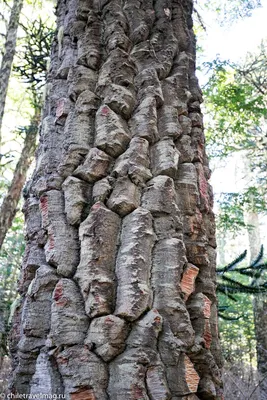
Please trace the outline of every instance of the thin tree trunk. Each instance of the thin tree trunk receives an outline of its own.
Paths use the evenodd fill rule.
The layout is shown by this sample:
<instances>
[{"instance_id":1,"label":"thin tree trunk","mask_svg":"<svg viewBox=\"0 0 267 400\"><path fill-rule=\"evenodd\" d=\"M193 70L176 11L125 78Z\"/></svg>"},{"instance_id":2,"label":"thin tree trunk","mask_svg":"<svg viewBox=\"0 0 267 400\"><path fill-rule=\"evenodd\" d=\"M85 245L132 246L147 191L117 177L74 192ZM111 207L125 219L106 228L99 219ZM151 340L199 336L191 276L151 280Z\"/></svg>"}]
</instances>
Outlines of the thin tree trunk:
<instances>
[{"instance_id":1,"label":"thin tree trunk","mask_svg":"<svg viewBox=\"0 0 267 400\"><path fill-rule=\"evenodd\" d=\"M27 173L33 158L36 147L36 142L38 127L38 120L35 119L32 124L26 135L22 151L14 172L13 179L6 195L3 200L0 210L0 250L1 250L5 237L12 224L14 218L16 214L18 205L21 195L22 189L26 181ZM6 309L0 309L0 321L1 319L0 328L0 371L2 364L3 358L6 353L6 334L7 336L5 319Z\"/></svg>"},{"instance_id":2,"label":"thin tree trunk","mask_svg":"<svg viewBox=\"0 0 267 400\"><path fill-rule=\"evenodd\" d=\"M11 385L13 393L65 394L67 399L116 400L221 399L220 352L218 345L215 258L215 237L211 190L208 183L209 171L205 152L202 117L200 110L201 94L195 74L195 40L192 28L192 3L188 0L179 1L145 0L137 3L133 0L93 1L66 0L57 2L58 30L53 50L37 165L30 185L25 206L27 244L19 286L21 301L14 314L10 345L13 356L14 375Z\"/></svg>"},{"instance_id":3,"label":"thin tree trunk","mask_svg":"<svg viewBox=\"0 0 267 400\"><path fill-rule=\"evenodd\" d=\"M22 190L26 180L28 170L33 159L36 147L36 141L38 129L38 121L34 121L34 123L29 128L26 134L25 139L20 157L16 165L11 183L1 205L0 212L0 251L3 244L6 235L11 226L16 213Z\"/></svg>"},{"instance_id":4,"label":"thin tree trunk","mask_svg":"<svg viewBox=\"0 0 267 400\"><path fill-rule=\"evenodd\" d=\"M267 305L266 296L263 294L254 297L253 304L254 318L255 334L256 344L257 360L258 378L259 382L258 395L259 400L267 400L267 338L266 334L267 326ZM259 217L258 213L248 210L245 214L245 220L248 227L247 231L249 243L250 255L250 262L253 262L259 254L262 242L261 241L261 237ZM253 176L253 173L247 160L246 153L243 157L245 180L246 186L250 187ZM253 204L253 199L250 200Z\"/></svg>"},{"instance_id":5,"label":"thin tree trunk","mask_svg":"<svg viewBox=\"0 0 267 400\"><path fill-rule=\"evenodd\" d=\"M267 400L267 337L266 333L267 325L267 306L266 295L255 296L253 303L255 332L256 340L257 362L258 371L259 379L259 400ZM260 232L259 217L257 213L253 212L247 212L246 217L246 223L251 226L248 230L248 238L249 238L251 262L253 262L259 254L261 245L261 237Z\"/></svg>"},{"instance_id":6,"label":"thin tree trunk","mask_svg":"<svg viewBox=\"0 0 267 400\"><path fill-rule=\"evenodd\" d=\"M0 143L1 145L2 138L1 133L2 129L2 125L5 107L6 98L7 94L9 80L12 68L13 59L15 54L17 36L17 32L19 24L19 20L21 11L23 4L23 0L14 0L13 5L11 11L9 22L6 35L6 39L3 56L0 68Z\"/></svg>"}]
</instances>

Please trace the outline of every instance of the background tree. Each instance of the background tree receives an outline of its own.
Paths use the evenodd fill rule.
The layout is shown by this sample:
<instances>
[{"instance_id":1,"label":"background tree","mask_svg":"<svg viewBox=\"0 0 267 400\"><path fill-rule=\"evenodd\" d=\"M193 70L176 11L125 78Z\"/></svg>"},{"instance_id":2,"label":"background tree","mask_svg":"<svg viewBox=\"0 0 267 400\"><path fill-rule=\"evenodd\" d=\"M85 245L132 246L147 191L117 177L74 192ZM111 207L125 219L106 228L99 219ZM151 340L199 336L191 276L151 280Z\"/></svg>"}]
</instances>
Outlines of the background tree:
<instances>
[{"instance_id":1,"label":"background tree","mask_svg":"<svg viewBox=\"0 0 267 400\"><path fill-rule=\"evenodd\" d=\"M219 217L219 228L230 231L238 231L241 227L247 229L249 241L251 260L255 259L260 247L259 214L266 213L266 173L264 169L266 162L266 104L265 47L263 42L257 55L248 55L246 63L242 65L235 65L217 60L209 65L215 68L211 78L206 87L207 108L211 114L208 135L213 142L212 148L215 156L225 157L233 152L242 151L243 155L240 159L240 168L243 172L244 192L229 193L220 200L221 205ZM264 305L266 301L264 294L262 298L258 297L254 300L255 336L258 351L257 352L260 391L259 398L265 398L266 390L265 384L266 368L266 350L265 336L266 326ZM214 134L216 130L216 141Z\"/></svg>"},{"instance_id":2,"label":"background tree","mask_svg":"<svg viewBox=\"0 0 267 400\"><path fill-rule=\"evenodd\" d=\"M15 299L14 285L16 285L17 271L19 263L18 254L21 254L21 249L24 245L17 239L18 221L13 228L14 241L9 237L2 251L2 245L9 229L10 229L18 209L22 189L25 183L28 170L33 160L34 153L36 148L36 139L41 116L42 98L43 95L42 90L44 83L46 71L46 65L49 55L52 31L51 29L45 26L42 20L37 21L32 25L24 26L25 38L25 43L17 59L18 64L14 68L17 72L20 78L23 79L30 94L31 102L34 112L31 118L30 125L19 129L19 135L24 137L24 144L18 161L16 165L11 183L3 197L0 209L0 255L2 260L0 273L3 278L0 284L2 295L0 301L0 319L1 323L0 338L0 370L3 358L7 353L7 339L9 312L12 301ZM13 268L9 257L4 261L8 253L12 249L10 242L14 245L16 243L17 248L14 248L13 255L14 259ZM7 159L3 154L3 160ZM5 168L2 164L2 170Z\"/></svg>"},{"instance_id":3,"label":"background tree","mask_svg":"<svg viewBox=\"0 0 267 400\"><path fill-rule=\"evenodd\" d=\"M14 0L12 8L10 13L10 17L6 33L6 39L4 47L4 51L2 55L0 69L0 146L1 144L1 136L2 124L4 113L6 99L9 80L12 68L12 65L15 53L17 36L17 32L19 24L19 19L23 4L23 0Z\"/></svg>"},{"instance_id":4,"label":"background tree","mask_svg":"<svg viewBox=\"0 0 267 400\"><path fill-rule=\"evenodd\" d=\"M6 235L6 234L12 223L14 217L16 213L21 194L22 189L25 183L28 170L33 158L36 146L36 139L41 116L42 101L46 70L50 49L52 31L41 19L28 26L24 26L25 38L25 44L23 49L20 54L20 63L13 68L18 72L20 76L27 84L31 99L31 102L34 112L29 126L20 129L20 133L25 135L23 148L15 168L12 181L2 202L0 210L0 251Z\"/></svg>"},{"instance_id":5,"label":"background tree","mask_svg":"<svg viewBox=\"0 0 267 400\"><path fill-rule=\"evenodd\" d=\"M208 184L209 172L204 145L202 117L200 111L201 95L195 75L195 40L192 28L192 2L141 2L139 7L132 1L126 1L123 8L121 1L104 2L95 7L93 2L68 0L57 4L58 21L57 38L54 43L36 168L32 179L25 192L26 233L27 243L20 281L21 300L14 314L11 348L14 369L13 392L58 394L64 392L67 398L123 399L184 397L197 393L194 397L204 399L222 399L219 366L221 362L217 336L217 310L215 288L215 237L211 190Z\"/></svg>"}]
</instances>

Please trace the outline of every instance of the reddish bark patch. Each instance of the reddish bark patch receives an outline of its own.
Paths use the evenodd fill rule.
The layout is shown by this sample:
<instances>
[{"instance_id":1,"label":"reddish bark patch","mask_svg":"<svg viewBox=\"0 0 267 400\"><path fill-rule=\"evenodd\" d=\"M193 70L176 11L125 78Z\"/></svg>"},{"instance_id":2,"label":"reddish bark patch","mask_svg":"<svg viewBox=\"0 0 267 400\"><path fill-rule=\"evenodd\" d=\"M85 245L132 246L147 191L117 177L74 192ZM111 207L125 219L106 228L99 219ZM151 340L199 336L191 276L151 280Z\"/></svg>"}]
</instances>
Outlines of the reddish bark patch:
<instances>
[{"instance_id":1,"label":"reddish bark patch","mask_svg":"<svg viewBox=\"0 0 267 400\"><path fill-rule=\"evenodd\" d=\"M184 297L185 301L187 300L190 295L194 292L195 288L195 280L199 272L199 268L198 268L192 264L188 264L188 266L183 274L180 286L181 286L181 289L185 296Z\"/></svg>"},{"instance_id":2,"label":"reddish bark patch","mask_svg":"<svg viewBox=\"0 0 267 400\"><path fill-rule=\"evenodd\" d=\"M109 109L107 106L104 106L101 111L102 115L108 115L110 110Z\"/></svg>"},{"instance_id":3,"label":"reddish bark patch","mask_svg":"<svg viewBox=\"0 0 267 400\"><path fill-rule=\"evenodd\" d=\"M198 178L199 188L200 193L204 206L207 211L209 211L210 207L209 206L209 200L208 185L204 172L203 167L200 163L197 167L198 174Z\"/></svg>"},{"instance_id":4,"label":"reddish bark patch","mask_svg":"<svg viewBox=\"0 0 267 400\"><path fill-rule=\"evenodd\" d=\"M146 392L145 394L143 388L137 385L138 384L134 384L132 385L131 396L131 400L143 400L145 396L146 398Z\"/></svg>"},{"instance_id":5,"label":"reddish bark patch","mask_svg":"<svg viewBox=\"0 0 267 400\"><path fill-rule=\"evenodd\" d=\"M197 155L201 163L203 163L203 157L204 147L202 143L199 143L197 146Z\"/></svg>"},{"instance_id":6,"label":"reddish bark patch","mask_svg":"<svg viewBox=\"0 0 267 400\"><path fill-rule=\"evenodd\" d=\"M62 98L58 100L57 103L56 113L56 117L59 118L62 116L66 115L65 105L66 103L66 99L64 98Z\"/></svg>"},{"instance_id":7,"label":"reddish bark patch","mask_svg":"<svg viewBox=\"0 0 267 400\"><path fill-rule=\"evenodd\" d=\"M193 363L191 361L188 356L184 355L185 374L185 378L188 388L191 393L193 393L197 392L197 390L200 378L196 371L195 371Z\"/></svg>"},{"instance_id":8,"label":"reddish bark patch","mask_svg":"<svg viewBox=\"0 0 267 400\"><path fill-rule=\"evenodd\" d=\"M58 357L57 358L57 362L60 364L67 364L68 362L68 358L60 356Z\"/></svg>"},{"instance_id":9,"label":"reddish bark patch","mask_svg":"<svg viewBox=\"0 0 267 400\"><path fill-rule=\"evenodd\" d=\"M204 317L208 319L210 318L211 312L211 304L212 304L210 299L206 296L204 294Z\"/></svg>"},{"instance_id":10,"label":"reddish bark patch","mask_svg":"<svg viewBox=\"0 0 267 400\"><path fill-rule=\"evenodd\" d=\"M71 400L96 400L96 398L93 389L80 389L80 390L74 393L71 393Z\"/></svg>"},{"instance_id":11,"label":"reddish bark patch","mask_svg":"<svg viewBox=\"0 0 267 400\"><path fill-rule=\"evenodd\" d=\"M95 211L101 208L101 203L100 202L96 202L92 207L91 210L94 211Z\"/></svg>"},{"instance_id":12,"label":"reddish bark patch","mask_svg":"<svg viewBox=\"0 0 267 400\"><path fill-rule=\"evenodd\" d=\"M63 294L63 285L59 282L56 286L54 293L53 299L57 302L62 298Z\"/></svg>"},{"instance_id":13,"label":"reddish bark patch","mask_svg":"<svg viewBox=\"0 0 267 400\"><path fill-rule=\"evenodd\" d=\"M48 240L48 250L53 250L55 247L55 239L53 234L52 231L49 235Z\"/></svg>"},{"instance_id":14,"label":"reddish bark patch","mask_svg":"<svg viewBox=\"0 0 267 400\"><path fill-rule=\"evenodd\" d=\"M210 348L212 341L212 336L211 332L210 323L208 319L205 319L204 335L203 337L205 342L205 346L208 350Z\"/></svg>"},{"instance_id":15,"label":"reddish bark patch","mask_svg":"<svg viewBox=\"0 0 267 400\"><path fill-rule=\"evenodd\" d=\"M114 320L108 316L108 317L105 318L105 323L110 324L114 324Z\"/></svg>"},{"instance_id":16,"label":"reddish bark patch","mask_svg":"<svg viewBox=\"0 0 267 400\"><path fill-rule=\"evenodd\" d=\"M40 205L43 221L47 223L48 213L48 197L46 196L42 196L40 199Z\"/></svg>"}]
</instances>

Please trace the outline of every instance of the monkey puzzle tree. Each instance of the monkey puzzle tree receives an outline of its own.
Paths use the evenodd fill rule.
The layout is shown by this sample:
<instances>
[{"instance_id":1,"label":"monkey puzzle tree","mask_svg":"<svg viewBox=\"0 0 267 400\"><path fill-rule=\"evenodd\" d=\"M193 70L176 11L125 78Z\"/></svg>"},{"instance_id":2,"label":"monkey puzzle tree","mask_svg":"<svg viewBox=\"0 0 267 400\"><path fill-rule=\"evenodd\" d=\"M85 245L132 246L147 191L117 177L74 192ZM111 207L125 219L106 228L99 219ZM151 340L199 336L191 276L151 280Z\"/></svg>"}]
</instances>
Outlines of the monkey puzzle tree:
<instances>
[{"instance_id":1,"label":"monkey puzzle tree","mask_svg":"<svg viewBox=\"0 0 267 400\"><path fill-rule=\"evenodd\" d=\"M14 372L11 384L13 393L65 394L67 399L127 400L134 399L221 399L220 356L217 327L217 311L215 287L215 237L211 189L208 183L210 173L205 152L202 117L200 110L201 94L195 74L195 40L192 28L192 2L188 0L120 1L59 0L57 7L58 27L53 47L35 172L25 191L26 238L27 244L19 285L21 299L14 313L10 343Z\"/></svg>"}]
</instances>

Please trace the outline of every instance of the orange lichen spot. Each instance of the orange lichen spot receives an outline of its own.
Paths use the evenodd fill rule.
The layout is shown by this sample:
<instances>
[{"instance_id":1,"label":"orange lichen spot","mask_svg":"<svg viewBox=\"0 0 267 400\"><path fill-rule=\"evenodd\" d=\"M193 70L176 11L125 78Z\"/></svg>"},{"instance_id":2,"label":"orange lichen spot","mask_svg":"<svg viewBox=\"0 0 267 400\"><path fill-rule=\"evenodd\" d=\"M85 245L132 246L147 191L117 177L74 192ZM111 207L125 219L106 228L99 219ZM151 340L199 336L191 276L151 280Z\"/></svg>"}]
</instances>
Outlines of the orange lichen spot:
<instances>
[{"instance_id":1,"label":"orange lichen spot","mask_svg":"<svg viewBox=\"0 0 267 400\"><path fill-rule=\"evenodd\" d=\"M196 371L195 371L193 363L191 361L188 356L184 355L185 374L185 378L188 388L191 393L193 393L197 392L197 390L200 378Z\"/></svg>"},{"instance_id":2,"label":"orange lichen spot","mask_svg":"<svg viewBox=\"0 0 267 400\"><path fill-rule=\"evenodd\" d=\"M208 297L204 295L204 317L206 318L210 318L211 312L211 306L212 302L211 301Z\"/></svg>"},{"instance_id":3,"label":"orange lichen spot","mask_svg":"<svg viewBox=\"0 0 267 400\"><path fill-rule=\"evenodd\" d=\"M74 393L71 393L71 400L96 400L96 398L93 389L80 389L80 390Z\"/></svg>"},{"instance_id":4,"label":"orange lichen spot","mask_svg":"<svg viewBox=\"0 0 267 400\"><path fill-rule=\"evenodd\" d=\"M161 323L161 319L158 315L158 317L155 317L154 320L155 323Z\"/></svg>"},{"instance_id":5,"label":"orange lichen spot","mask_svg":"<svg viewBox=\"0 0 267 400\"><path fill-rule=\"evenodd\" d=\"M212 336L211 332L210 323L208 319L205 319L204 333L203 337L205 342L205 346L208 350L210 348L212 340Z\"/></svg>"},{"instance_id":6,"label":"orange lichen spot","mask_svg":"<svg viewBox=\"0 0 267 400\"><path fill-rule=\"evenodd\" d=\"M195 288L195 280L198 274L199 270L197 267L192 264L189 263L188 266L183 274L183 275L180 286L182 291L185 295L184 297L185 301L187 300L190 295L194 292Z\"/></svg>"}]
</instances>

